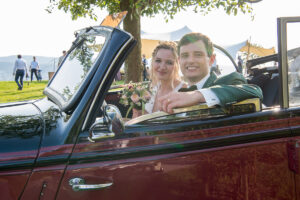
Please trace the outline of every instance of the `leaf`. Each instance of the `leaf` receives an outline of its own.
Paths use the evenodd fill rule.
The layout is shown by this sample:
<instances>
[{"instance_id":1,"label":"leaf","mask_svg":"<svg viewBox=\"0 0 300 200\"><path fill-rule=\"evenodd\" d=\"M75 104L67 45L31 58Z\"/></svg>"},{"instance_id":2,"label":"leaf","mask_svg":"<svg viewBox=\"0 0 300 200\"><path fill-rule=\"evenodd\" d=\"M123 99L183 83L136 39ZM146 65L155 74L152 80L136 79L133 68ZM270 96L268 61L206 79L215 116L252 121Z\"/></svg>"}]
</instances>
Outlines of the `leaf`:
<instances>
[{"instance_id":1,"label":"leaf","mask_svg":"<svg viewBox=\"0 0 300 200\"><path fill-rule=\"evenodd\" d=\"M234 8L234 15L236 16L238 11L237 8Z\"/></svg>"},{"instance_id":2,"label":"leaf","mask_svg":"<svg viewBox=\"0 0 300 200\"><path fill-rule=\"evenodd\" d=\"M131 106L128 108L125 118L127 118L129 113L133 108L134 105L132 103Z\"/></svg>"},{"instance_id":3,"label":"leaf","mask_svg":"<svg viewBox=\"0 0 300 200\"><path fill-rule=\"evenodd\" d=\"M145 104L146 103L142 102L142 115L144 115L145 109Z\"/></svg>"},{"instance_id":4,"label":"leaf","mask_svg":"<svg viewBox=\"0 0 300 200\"><path fill-rule=\"evenodd\" d=\"M215 8L224 7L222 8L228 15L233 14L237 15L238 11L252 15L252 8L243 0L50 0L49 7L45 11L49 13L52 11L51 6L55 7L67 13L70 12L72 20L76 20L80 17L84 17L88 16L97 21L98 9L93 10L95 8L106 9L110 14L126 10L132 9L135 11L129 13L124 21L123 20L124 29L129 32L134 36L140 35L140 16L149 16L153 17L159 13L163 13L166 23L182 10L191 7L195 13L199 12L201 15L205 15ZM125 70L126 74L125 81L126 83L132 80L138 81L141 80L140 65L135 63L142 57L140 51L135 50L142 47L139 38L137 44L131 55L130 54L125 63ZM138 66L135 67L133 63Z\"/></svg>"}]
</instances>

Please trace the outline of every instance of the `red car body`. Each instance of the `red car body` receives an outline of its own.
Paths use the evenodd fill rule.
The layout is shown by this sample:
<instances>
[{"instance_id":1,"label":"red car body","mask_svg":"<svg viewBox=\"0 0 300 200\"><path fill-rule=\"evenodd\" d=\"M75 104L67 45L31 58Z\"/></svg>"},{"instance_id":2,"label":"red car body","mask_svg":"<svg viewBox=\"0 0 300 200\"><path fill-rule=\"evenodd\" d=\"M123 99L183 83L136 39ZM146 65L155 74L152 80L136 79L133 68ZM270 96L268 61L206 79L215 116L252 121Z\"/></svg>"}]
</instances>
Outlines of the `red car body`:
<instances>
[{"instance_id":1,"label":"red car body","mask_svg":"<svg viewBox=\"0 0 300 200\"><path fill-rule=\"evenodd\" d=\"M280 100L279 104L254 112L229 115L211 115L189 117L188 112L183 116L163 117L153 118L126 126L122 133L111 132L112 123L104 120L113 119L105 116L105 110L100 110L104 100L113 102L114 93L108 91L115 76L134 43L133 37L124 31L106 27L95 27L82 30L74 43L67 56L45 90L47 97L41 100L0 105L0 199L127 199L134 200L171 199L246 200L244 199L283 200L300 199L300 106L290 106L288 89L287 54L288 49L284 48L286 37L284 26L291 22L300 22L300 18L278 18L279 37L278 68L280 92ZM102 34L105 40L99 54L90 67L74 93L60 94L60 89L55 87L68 81L60 77L67 69L75 71L68 62L80 54L75 53L78 45L83 52L82 46L92 34L93 38ZM104 137L93 140L90 136L96 132ZM90 128L96 123L97 129ZM55 83L61 79L60 84Z\"/></svg>"}]
</instances>

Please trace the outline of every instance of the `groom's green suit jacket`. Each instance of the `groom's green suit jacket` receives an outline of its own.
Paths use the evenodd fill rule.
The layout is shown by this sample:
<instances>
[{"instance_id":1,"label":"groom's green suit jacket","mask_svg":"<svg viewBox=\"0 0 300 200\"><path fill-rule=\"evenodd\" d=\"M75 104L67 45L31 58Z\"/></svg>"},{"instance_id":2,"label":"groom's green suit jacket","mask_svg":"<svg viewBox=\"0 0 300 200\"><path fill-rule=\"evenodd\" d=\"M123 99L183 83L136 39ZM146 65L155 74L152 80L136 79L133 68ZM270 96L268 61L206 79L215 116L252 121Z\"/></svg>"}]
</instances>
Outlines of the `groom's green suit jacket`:
<instances>
[{"instance_id":1,"label":"groom's green suit jacket","mask_svg":"<svg viewBox=\"0 0 300 200\"><path fill-rule=\"evenodd\" d=\"M210 88L216 95L219 99L222 107L229 104L234 103L247 99L254 98L259 98L262 102L263 96L262 91L259 86L258 86L251 84L247 84L247 80L243 77L243 75L237 72L234 72L224 76L218 78L214 72L211 72L210 76L207 80L203 86L203 88Z\"/></svg>"}]
</instances>

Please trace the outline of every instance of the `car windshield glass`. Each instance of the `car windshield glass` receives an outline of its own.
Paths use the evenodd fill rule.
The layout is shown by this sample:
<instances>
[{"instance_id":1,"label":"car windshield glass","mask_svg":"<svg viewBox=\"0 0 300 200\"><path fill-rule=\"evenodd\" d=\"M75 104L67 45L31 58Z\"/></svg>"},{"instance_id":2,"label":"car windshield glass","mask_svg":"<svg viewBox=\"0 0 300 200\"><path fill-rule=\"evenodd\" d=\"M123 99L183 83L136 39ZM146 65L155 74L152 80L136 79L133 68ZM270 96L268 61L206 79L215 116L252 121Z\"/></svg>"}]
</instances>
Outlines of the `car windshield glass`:
<instances>
[{"instance_id":1,"label":"car windshield glass","mask_svg":"<svg viewBox=\"0 0 300 200\"><path fill-rule=\"evenodd\" d=\"M288 86L289 92L289 105L292 107L299 106L300 104L300 43L298 37L298 36L300 32L300 22L295 23L295 22L291 23L287 23L287 47L288 53L287 51L288 65L288 80L289 88Z\"/></svg>"},{"instance_id":2,"label":"car windshield glass","mask_svg":"<svg viewBox=\"0 0 300 200\"><path fill-rule=\"evenodd\" d=\"M215 49L216 59L212 66L212 69L215 69L216 67L217 73L218 74L225 75L233 72L236 71L234 64L232 62L227 55L226 55L220 50L216 48Z\"/></svg>"},{"instance_id":3,"label":"car windshield glass","mask_svg":"<svg viewBox=\"0 0 300 200\"><path fill-rule=\"evenodd\" d=\"M68 102L74 95L80 87L84 80L88 75L93 66L98 59L97 59L103 47L108 36L98 35L95 34L89 35L88 34L83 37L77 45L67 56L63 63L58 70L59 70L50 84L49 87L61 96L65 102Z\"/></svg>"}]
</instances>

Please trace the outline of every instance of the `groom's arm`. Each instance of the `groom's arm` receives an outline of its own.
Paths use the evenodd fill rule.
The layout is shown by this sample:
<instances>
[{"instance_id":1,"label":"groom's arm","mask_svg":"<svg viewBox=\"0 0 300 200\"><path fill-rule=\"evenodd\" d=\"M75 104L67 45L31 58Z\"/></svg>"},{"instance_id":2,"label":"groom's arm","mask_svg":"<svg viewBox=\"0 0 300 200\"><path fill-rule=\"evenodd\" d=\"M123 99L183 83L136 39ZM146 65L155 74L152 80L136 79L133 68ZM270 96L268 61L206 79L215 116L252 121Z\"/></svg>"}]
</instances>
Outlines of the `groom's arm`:
<instances>
[{"instance_id":1,"label":"groom's arm","mask_svg":"<svg viewBox=\"0 0 300 200\"><path fill-rule=\"evenodd\" d=\"M227 104L235 103L246 99L255 98L263 99L263 96L262 91L259 86L252 84L247 84L247 82L245 78L244 78L242 74L235 72L232 73L226 76L220 78L215 81L214 85L209 88L216 95L220 101L219 105L224 106Z\"/></svg>"},{"instance_id":2,"label":"groom's arm","mask_svg":"<svg viewBox=\"0 0 300 200\"><path fill-rule=\"evenodd\" d=\"M210 106L215 105L219 105L224 106L229 103L233 103L241 101L246 99L253 98L258 98L263 99L262 91L259 87L255 85L247 84L245 78L241 74L237 73L233 73L216 80L215 84L211 87L194 91L188 92L174 92L164 96L159 99L162 110L169 113L173 113L174 108L182 107L186 107L208 102ZM210 95L207 95L208 92ZM213 102L213 104L210 103ZM210 94L215 94L215 95Z\"/></svg>"},{"instance_id":3,"label":"groom's arm","mask_svg":"<svg viewBox=\"0 0 300 200\"><path fill-rule=\"evenodd\" d=\"M263 95L261 90L260 87L252 84L243 84L239 85L227 85L215 86L211 88L210 88L218 97L220 101L220 105L223 106L227 104L235 103L246 99L254 98L258 98L261 100L263 99Z\"/></svg>"},{"instance_id":4,"label":"groom's arm","mask_svg":"<svg viewBox=\"0 0 300 200\"><path fill-rule=\"evenodd\" d=\"M197 91L201 93L203 96L205 101L204 101L207 105L208 106L220 105L220 101L218 96L209 88L205 88L203 89L198 89Z\"/></svg>"},{"instance_id":5,"label":"groom's arm","mask_svg":"<svg viewBox=\"0 0 300 200\"><path fill-rule=\"evenodd\" d=\"M164 96L159 99L161 107L160 109L165 112L169 113L173 113L173 108L187 107L200 104L205 103L209 106L220 105L220 101L217 95L208 88L204 89L203 89L187 92L176 92L168 93L170 94Z\"/></svg>"},{"instance_id":6,"label":"groom's arm","mask_svg":"<svg viewBox=\"0 0 300 200\"><path fill-rule=\"evenodd\" d=\"M254 85L243 84L241 85L223 85L215 86L209 89L215 93L220 102L212 105L219 105L224 106L229 103L235 103L246 99L253 98L258 98L262 99L262 94L261 90L258 86ZM208 103L201 91L200 89L195 91L185 92L173 92L160 98L159 101L161 106L160 110L172 114L174 108L186 107L200 104L201 103ZM211 102L216 102L215 100ZM211 104L208 106L212 106Z\"/></svg>"},{"instance_id":7,"label":"groom's arm","mask_svg":"<svg viewBox=\"0 0 300 200\"><path fill-rule=\"evenodd\" d=\"M160 110L171 114L172 113L174 108L186 107L196 105L201 103L205 103L206 101L202 93L197 90L196 91L184 92L173 92L166 95L160 98L159 97L160 106L161 106Z\"/></svg>"}]
</instances>

